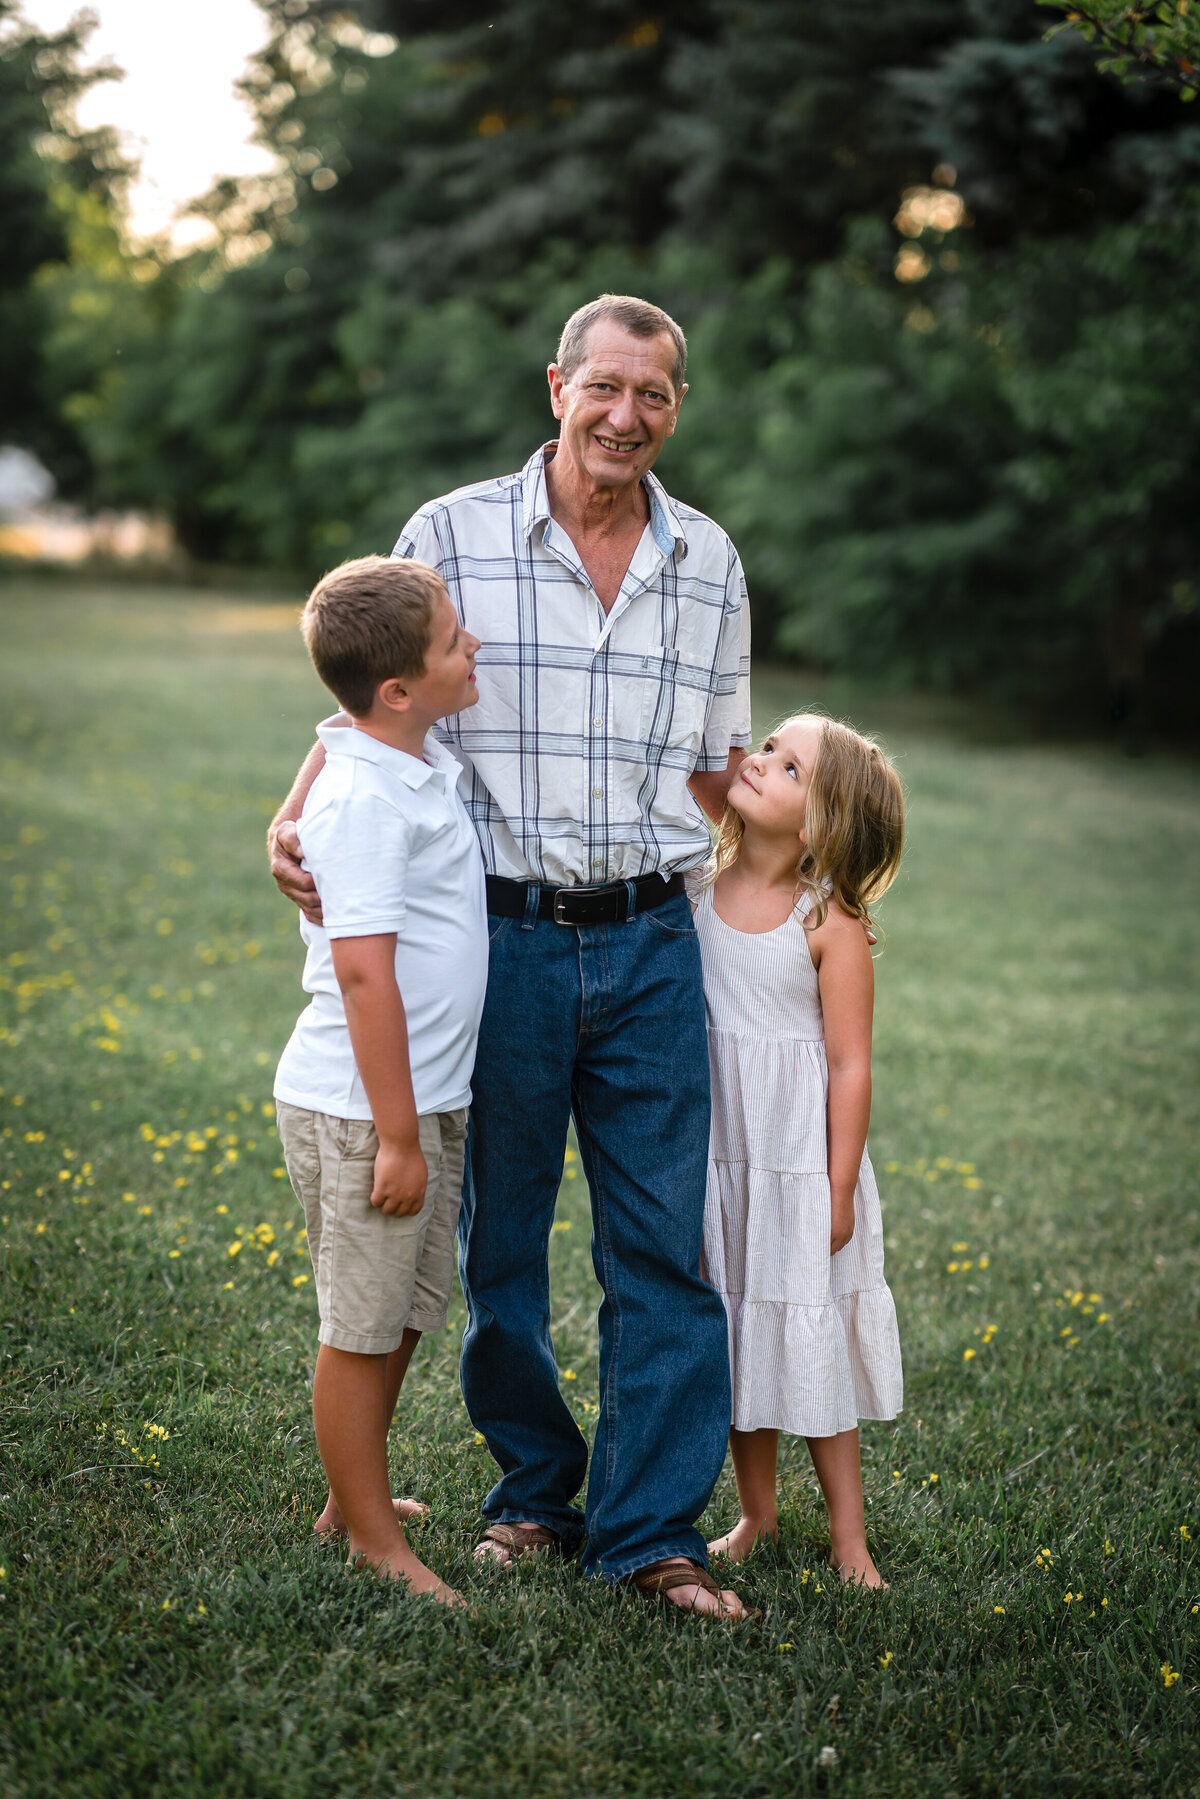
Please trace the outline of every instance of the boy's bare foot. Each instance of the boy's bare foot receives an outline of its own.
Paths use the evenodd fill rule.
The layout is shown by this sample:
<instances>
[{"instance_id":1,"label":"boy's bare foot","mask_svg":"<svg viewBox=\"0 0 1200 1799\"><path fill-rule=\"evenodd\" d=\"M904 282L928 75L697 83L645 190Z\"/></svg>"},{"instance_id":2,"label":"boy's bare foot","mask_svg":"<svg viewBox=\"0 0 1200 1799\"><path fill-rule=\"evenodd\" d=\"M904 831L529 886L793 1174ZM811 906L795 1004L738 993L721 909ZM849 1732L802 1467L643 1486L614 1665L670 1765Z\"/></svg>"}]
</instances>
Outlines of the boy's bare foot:
<instances>
[{"instance_id":1,"label":"boy's bare foot","mask_svg":"<svg viewBox=\"0 0 1200 1799\"><path fill-rule=\"evenodd\" d=\"M846 1553L839 1555L835 1549L830 1556L830 1566L838 1571L845 1584L860 1585L873 1589L887 1590L888 1584L879 1573L864 1543L851 1546Z\"/></svg>"},{"instance_id":2,"label":"boy's bare foot","mask_svg":"<svg viewBox=\"0 0 1200 1799\"><path fill-rule=\"evenodd\" d=\"M777 1519L757 1521L742 1516L728 1533L708 1543L709 1557L720 1558L736 1563L741 1561L761 1542L767 1540L778 1541Z\"/></svg>"},{"instance_id":3,"label":"boy's bare foot","mask_svg":"<svg viewBox=\"0 0 1200 1799\"><path fill-rule=\"evenodd\" d=\"M348 1565L355 1566L361 1564L369 1565L377 1577L404 1581L412 1593L427 1596L449 1606L464 1607L467 1601L417 1558L401 1534L399 1544L392 1547L382 1556L372 1554L367 1548L351 1548Z\"/></svg>"},{"instance_id":4,"label":"boy's bare foot","mask_svg":"<svg viewBox=\"0 0 1200 1799\"><path fill-rule=\"evenodd\" d=\"M345 1537L347 1533L346 1523L332 1493L329 1493L323 1512L315 1521L313 1528L314 1534L323 1536L334 1535ZM424 1503L414 1499L403 1498L392 1501L394 1511L401 1522L414 1521L426 1515L429 1507Z\"/></svg>"}]
</instances>

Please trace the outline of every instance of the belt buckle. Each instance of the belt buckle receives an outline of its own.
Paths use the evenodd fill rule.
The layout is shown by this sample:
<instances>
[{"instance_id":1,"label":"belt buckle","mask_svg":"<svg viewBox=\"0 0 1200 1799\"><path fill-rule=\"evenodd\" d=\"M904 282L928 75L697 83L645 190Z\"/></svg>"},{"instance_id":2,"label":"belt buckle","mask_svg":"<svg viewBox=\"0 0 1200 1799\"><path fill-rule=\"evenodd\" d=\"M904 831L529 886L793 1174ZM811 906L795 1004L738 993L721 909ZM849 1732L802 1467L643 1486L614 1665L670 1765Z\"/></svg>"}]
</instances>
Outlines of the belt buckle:
<instances>
[{"instance_id":1,"label":"belt buckle","mask_svg":"<svg viewBox=\"0 0 1200 1799\"><path fill-rule=\"evenodd\" d=\"M555 891L553 905L553 921L558 925L569 925L570 921L564 915L564 904L570 893L570 889L560 888Z\"/></svg>"}]
</instances>

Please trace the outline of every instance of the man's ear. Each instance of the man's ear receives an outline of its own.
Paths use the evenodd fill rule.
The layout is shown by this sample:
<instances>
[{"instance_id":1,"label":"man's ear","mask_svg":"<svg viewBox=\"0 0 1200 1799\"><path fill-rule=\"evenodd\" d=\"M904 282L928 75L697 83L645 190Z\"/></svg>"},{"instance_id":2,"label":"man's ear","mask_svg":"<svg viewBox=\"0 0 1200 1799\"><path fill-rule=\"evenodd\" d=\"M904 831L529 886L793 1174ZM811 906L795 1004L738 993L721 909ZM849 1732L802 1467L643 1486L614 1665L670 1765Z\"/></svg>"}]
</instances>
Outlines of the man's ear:
<instances>
[{"instance_id":1,"label":"man's ear","mask_svg":"<svg viewBox=\"0 0 1200 1799\"><path fill-rule=\"evenodd\" d=\"M550 391L552 411L555 417L561 419L563 412L561 394L564 381L561 371L557 364L553 363L547 367L547 374Z\"/></svg>"},{"instance_id":2,"label":"man's ear","mask_svg":"<svg viewBox=\"0 0 1200 1799\"><path fill-rule=\"evenodd\" d=\"M688 390L688 384L684 383L680 390L678 398L675 404L675 409L667 435L673 435L678 421L678 417L679 409Z\"/></svg>"},{"instance_id":3,"label":"man's ear","mask_svg":"<svg viewBox=\"0 0 1200 1799\"><path fill-rule=\"evenodd\" d=\"M377 691L377 700L391 711L402 713L410 709L412 702L412 697L404 681L399 678L389 678L381 683Z\"/></svg>"}]
</instances>

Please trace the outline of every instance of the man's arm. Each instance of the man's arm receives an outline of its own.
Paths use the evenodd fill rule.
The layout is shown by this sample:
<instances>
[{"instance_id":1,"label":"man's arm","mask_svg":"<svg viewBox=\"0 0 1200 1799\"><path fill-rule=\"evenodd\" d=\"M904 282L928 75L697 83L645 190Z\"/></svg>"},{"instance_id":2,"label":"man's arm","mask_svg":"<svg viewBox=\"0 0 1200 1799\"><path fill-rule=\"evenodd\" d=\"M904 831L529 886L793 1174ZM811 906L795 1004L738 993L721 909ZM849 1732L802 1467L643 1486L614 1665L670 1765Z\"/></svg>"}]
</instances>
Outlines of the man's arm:
<instances>
[{"instance_id":1,"label":"man's arm","mask_svg":"<svg viewBox=\"0 0 1200 1799\"><path fill-rule=\"evenodd\" d=\"M410 1070L406 1018L395 976L395 932L371 936L334 939L331 948L334 970L341 989L355 1061L367 1095L380 1145L376 1156L371 1204L389 1215L412 1215L423 1208L428 1172L419 1144L418 1121Z\"/></svg>"},{"instance_id":2,"label":"man's arm","mask_svg":"<svg viewBox=\"0 0 1200 1799\"><path fill-rule=\"evenodd\" d=\"M299 839L295 821L300 817L307 796L326 759L324 747L319 741L307 755L283 804L267 828L267 850L271 873L282 893L300 908L310 922L320 924L322 916L319 897L312 877L301 867Z\"/></svg>"},{"instance_id":3,"label":"man's arm","mask_svg":"<svg viewBox=\"0 0 1200 1799\"><path fill-rule=\"evenodd\" d=\"M707 815L715 823L719 823L722 816L727 795L737 768L749 752L742 748L734 748L729 751L726 769L706 772L697 771L692 774L687 783L690 792Z\"/></svg>"}]
</instances>

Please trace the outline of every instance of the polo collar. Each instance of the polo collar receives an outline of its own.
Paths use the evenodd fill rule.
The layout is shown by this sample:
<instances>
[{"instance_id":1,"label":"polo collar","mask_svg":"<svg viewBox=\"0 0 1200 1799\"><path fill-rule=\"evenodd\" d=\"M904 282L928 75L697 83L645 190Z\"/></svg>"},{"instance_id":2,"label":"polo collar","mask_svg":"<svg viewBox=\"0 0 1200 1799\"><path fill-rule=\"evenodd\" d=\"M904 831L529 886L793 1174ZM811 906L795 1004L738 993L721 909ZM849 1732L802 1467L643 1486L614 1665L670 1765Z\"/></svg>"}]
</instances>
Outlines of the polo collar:
<instances>
[{"instance_id":1,"label":"polo collar","mask_svg":"<svg viewBox=\"0 0 1200 1799\"><path fill-rule=\"evenodd\" d=\"M523 499L523 529L527 541L539 525L544 527L551 519L545 470L547 452L557 449L558 439L538 447L521 472ZM672 555L676 549L686 544L685 533L674 504L653 472L648 470L641 480L649 501L651 533L658 548L664 556Z\"/></svg>"},{"instance_id":2,"label":"polo collar","mask_svg":"<svg viewBox=\"0 0 1200 1799\"><path fill-rule=\"evenodd\" d=\"M413 790L421 789L436 773L452 784L462 767L431 734L426 736L423 746L423 760L413 757L354 727L326 721L317 726L317 734L325 748L327 757L341 756L356 757L374 764Z\"/></svg>"}]
</instances>

